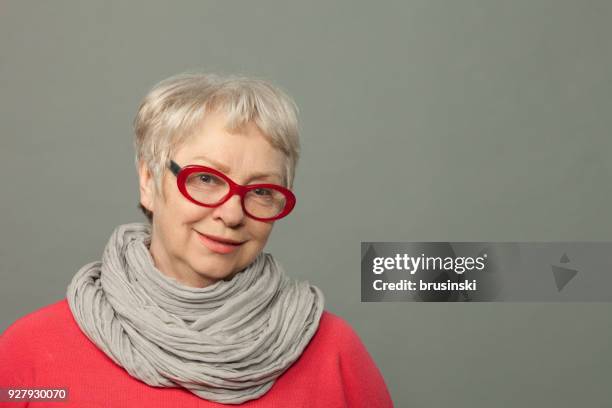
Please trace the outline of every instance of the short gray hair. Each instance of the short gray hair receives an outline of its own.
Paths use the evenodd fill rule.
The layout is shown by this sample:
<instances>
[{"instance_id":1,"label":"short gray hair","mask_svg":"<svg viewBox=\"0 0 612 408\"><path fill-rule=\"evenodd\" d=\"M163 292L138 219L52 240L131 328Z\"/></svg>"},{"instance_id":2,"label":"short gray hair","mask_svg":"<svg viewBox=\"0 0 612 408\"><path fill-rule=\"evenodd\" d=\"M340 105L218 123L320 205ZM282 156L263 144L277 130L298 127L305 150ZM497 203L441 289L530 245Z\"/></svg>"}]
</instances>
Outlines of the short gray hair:
<instances>
[{"instance_id":1,"label":"short gray hair","mask_svg":"<svg viewBox=\"0 0 612 408\"><path fill-rule=\"evenodd\" d=\"M152 88L142 101L134 121L135 138L134 143L136 168L143 160L155 180L155 192L163 197L162 179L167 169L168 160L204 119L207 113L220 111L225 113L228 118L227 126L230 131L237 130L249 123L254 123L266 137L272 146L280 150L285 155L284 178L283 182L287 188L292 188L300 150L297 119L298 109L294 101L281 89L265 80L232 75L226 76L201 73L185 73L171 77L160 82ZM140 208L151 223L153 215L139 203Z\"/></svg>"}]
</instances>

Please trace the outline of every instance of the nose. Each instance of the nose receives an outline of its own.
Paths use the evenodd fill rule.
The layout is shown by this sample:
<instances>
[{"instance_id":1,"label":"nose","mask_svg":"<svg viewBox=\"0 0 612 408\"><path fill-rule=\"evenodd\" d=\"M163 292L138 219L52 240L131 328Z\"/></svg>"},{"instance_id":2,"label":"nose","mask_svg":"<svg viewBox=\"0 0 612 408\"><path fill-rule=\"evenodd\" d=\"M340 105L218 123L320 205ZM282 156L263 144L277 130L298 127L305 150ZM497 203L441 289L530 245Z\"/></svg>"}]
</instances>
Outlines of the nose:
<instances>
[{"instance_id":1,"label":"nose","mask_svg":"<svg viewBox=\"0 0 612 408\"><path fill-rule=\"evenodd\" d=\"M228 227L234 227L240 225L244 221L245 217L244 210L243 212L240 196L236 194L231 197L225 202L221 205L215 208L213 214L213 218L222 220Z\"/></svg>"}]
</instances>

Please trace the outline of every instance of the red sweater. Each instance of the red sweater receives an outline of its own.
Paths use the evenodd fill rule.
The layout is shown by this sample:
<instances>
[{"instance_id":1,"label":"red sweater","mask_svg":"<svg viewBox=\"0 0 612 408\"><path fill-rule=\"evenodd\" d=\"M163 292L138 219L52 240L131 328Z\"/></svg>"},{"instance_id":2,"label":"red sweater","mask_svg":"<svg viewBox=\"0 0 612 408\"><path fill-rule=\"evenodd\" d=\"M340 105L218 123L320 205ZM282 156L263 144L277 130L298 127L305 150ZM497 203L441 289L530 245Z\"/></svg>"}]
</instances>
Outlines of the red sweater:
<instances>
[{"instance_id":1,"label":"red sweater","mask_svg":"<svg viewBox=\"0 0 612 408\"><path fill-rule=\"evenodd\" d=\"M16 320L0 337L0 387L28 388L39 387L68 389L68 401L42 402L0 402L0 407L102 407L106 408L123 407L222 407L233 406L208 401L200 398L185 389L152 387L132 377L121 367L116 364L82 333L74 320L66 300L64 299ZM392 407L393 403L380 372L355 332L344 320L328 311L324 311L317 332L298 360L277 380L269 391L261 397L236 406L256 408L341 407Z\"/></svg>"}]
</instances>

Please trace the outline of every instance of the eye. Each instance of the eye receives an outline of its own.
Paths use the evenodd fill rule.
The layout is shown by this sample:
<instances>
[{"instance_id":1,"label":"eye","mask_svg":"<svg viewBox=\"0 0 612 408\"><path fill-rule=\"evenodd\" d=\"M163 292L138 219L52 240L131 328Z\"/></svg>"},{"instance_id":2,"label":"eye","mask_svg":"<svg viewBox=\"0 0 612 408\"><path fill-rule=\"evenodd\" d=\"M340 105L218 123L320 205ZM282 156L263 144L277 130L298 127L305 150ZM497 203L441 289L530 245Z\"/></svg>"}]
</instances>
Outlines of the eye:
<instances>
[{"instance_id":1,"label":"eye","mask_svg":"<svg viewBox=\"0 0 612 408\"><path fill-rule=\"evenodd\" d=\"M268 196L272 195L272 191L268 189L262 188L258 188L254 190L255 194L259 196Z\"/></svg>"},{"instance_id":2,"label":"eye","mask_svg":"<svg viewBox=\"0 0 612 408\"><path fill-rule=\"evenodd\" d=\"M202 174L199 176L199 180L204 183L210 183L213 177L209 174Z\"/></svg>"},{"instance_id":3,"label":"eye","mask_svg":"<svg viewBox=\"0 0 612 408\"><path fill-rule=\"evenodd\" d=\"M209 185L217 184L221 184L224 182L217 177L211 174L207 173L202 173L197 175L197 177L198 181L202 184Z\"/></svg>"}]
</instances>

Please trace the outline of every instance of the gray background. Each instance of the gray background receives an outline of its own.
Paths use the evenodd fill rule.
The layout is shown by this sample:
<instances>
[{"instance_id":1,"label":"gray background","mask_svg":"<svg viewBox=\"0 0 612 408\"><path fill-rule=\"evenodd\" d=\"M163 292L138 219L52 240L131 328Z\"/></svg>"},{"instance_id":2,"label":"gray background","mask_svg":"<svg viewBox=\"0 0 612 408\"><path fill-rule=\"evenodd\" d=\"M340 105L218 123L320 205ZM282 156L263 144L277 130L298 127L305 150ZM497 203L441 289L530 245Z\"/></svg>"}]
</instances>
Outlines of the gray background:
<instances>
[{"instance_id":1,"label":"gray background","mask_svg":"<svg viewBox=\"0 0 612 408\"><path fill-rule=\"evenodd\" d=\"M170 75L191 69L253 75L273 80L293 96L301 109L303 154L295 181L299 203L293 216L277 224L268 247L293 276L310 280L325 291L328 309L342 316L355 328L381 370L397 407L600 407L610 404L612 367L610 303L502 304L360 303L360 241L612 241L611 147L611 71L612 5L609 1L497 0L416 0L397 2L144 2L37 2L13 0L0 3L0 321L2 329L22 315L63 297L66 285L79 267L98 258L115 225L144 219L137 210L137 180L133 159L131 122L140 99L153 84Z\"/></svg>"}]
</instances>

